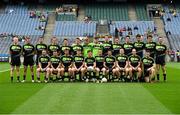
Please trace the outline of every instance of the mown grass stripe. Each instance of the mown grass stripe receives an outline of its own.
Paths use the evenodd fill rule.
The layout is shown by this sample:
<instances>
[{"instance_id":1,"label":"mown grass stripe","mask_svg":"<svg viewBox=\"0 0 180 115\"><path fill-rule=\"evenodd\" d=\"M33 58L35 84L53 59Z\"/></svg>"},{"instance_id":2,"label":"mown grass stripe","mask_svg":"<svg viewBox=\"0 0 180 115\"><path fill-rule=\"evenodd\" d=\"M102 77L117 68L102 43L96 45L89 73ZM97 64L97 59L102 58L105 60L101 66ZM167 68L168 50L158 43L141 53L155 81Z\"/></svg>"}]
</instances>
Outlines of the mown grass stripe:
<instances>
[{"instance_id":1,"label":"mown grass stripe","mask_svg":"<svg viewBox=\"0 0 180 115\"><path fill-rule=\"evenodd\" d=\"M47 84L44 88L37 93L16 109L13 113L50 113L62 113L75 114L73 113L79 114L77 113L86 114L93 113L98 114L102 114L109 113L107 114L120 113L137 113L141 114L150 113L172 113L155 98L144 88L139 84L83 84Z\"/></svg>"}]
</instances>

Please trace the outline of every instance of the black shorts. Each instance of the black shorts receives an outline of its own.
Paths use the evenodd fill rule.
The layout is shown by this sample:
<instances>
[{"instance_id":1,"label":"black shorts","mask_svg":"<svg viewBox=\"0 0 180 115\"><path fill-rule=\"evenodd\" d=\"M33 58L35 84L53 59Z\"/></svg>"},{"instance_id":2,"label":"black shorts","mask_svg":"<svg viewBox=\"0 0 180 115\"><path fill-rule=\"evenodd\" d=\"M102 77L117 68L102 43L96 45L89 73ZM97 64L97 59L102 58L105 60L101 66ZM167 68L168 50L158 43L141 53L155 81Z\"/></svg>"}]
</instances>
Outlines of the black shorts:
<instances>
[{"instance_id":1,"label":"black shorts","mask_svg":"<svg viewBox=\"0 0 180 115\"><path fill-rule=\"evenodd\" d=\"M110 72L111 71L113 70L112 66L107 66L107 68Z\"/></svg>"},{"instance_id":2,"label":"black shorts","mask_svg":"<svg viewBox=\"0 0 180 115\"><path fill-rule=\"evenodd\" d=\"M38 64L39 60L38 62L40 56L38 55L37 54L36 61L36 65L38 65Z\"/></svg>"},{"instance_id":3,"label":"black shorts","mask_svg":"<svg viewBox=\"0 0 180 115\"><path fill-rule=\"evenodd\" d=\"M147 71L147 69L144 69L144 77L149 76L150 75L150 71Z\"/></svg>"},{"instance_id":4,"label":"black shorts","mask_svg":"<svg viewBox=\"0 0 180 115\"><path fill-rule=\"evenodd\" d=\"M156 63L156 64L163 65L161 66L165 65L165 57L156 57L156 61L155 59Z\"/></svg>"},{"instance_id":5,"label":"black shorts","mask_svg":"<svg viewBox=\"0 0 180 115\"><path fill-rule=\"evenodd\" d=\"M151 53L150 56L151 57L154 59L155 58L155 54L153 53Z\"/></svg>"},{"instance_id":6,"label":"black shorts","mask_svg":"<svg viewBox=\"0 0 180 115\"><path fill-rule=\"evenodd\" d=\"M101 71L103 67L104 69L104 66L97 66L97 69L98 67Z\"/></svg>"},{"instance_id":7,"label":"black shorts","mask_svg":"<svg viewBox=\"0 0 180 115\"><path fill-rule=\"evenodd\" d=\"M17 57L15 58L11 58L11 60L10 64L13 66L20 66L21 65L20 58L21 57Z\"/></svg>"},{"instance_id":8,"label":"black shorts","mask_svg":"<svg viewBox=\"0 0 180 115\"><path fill-rule=\"evenodd\" d=\"M68 72L69 67L68 66L66 67L65 65L64 70L64 72Z\"/></svg>"},{"instance_id":9,"label":"black shorts","mask_svg":"<svg viewBox=\"0 0 180 115\"><path fill-rule=\"evenodd\" d=\"M27 65L32 66L34 65L34 61L33 58L28 59L24 58L24 62L23 65L25 66L29 66Z\"/></svg>"},{"instance_id":10,"label":"black shorts","mask_svg":"<svg viewBox=\"0 0 180 115\"><path fill-rule=\"evenodd\" d=\"M78 70L82 65L75 65Z\"/></svg>"}]
</instances>

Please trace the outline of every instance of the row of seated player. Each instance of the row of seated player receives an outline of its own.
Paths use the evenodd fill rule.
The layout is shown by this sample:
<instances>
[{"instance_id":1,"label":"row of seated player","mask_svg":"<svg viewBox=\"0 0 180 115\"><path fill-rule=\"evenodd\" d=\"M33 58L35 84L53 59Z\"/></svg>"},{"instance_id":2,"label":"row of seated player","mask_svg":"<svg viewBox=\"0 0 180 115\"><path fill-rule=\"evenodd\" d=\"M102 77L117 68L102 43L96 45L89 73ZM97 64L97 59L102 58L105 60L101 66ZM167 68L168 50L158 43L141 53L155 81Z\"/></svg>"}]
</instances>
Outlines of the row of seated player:
<instances>
[{"instance_id":1,"label":"row of seated player","mask_svg":"<svg viewBox=\"0 0 180 115\"><path fill-rule=\"evenodd\" d=\"M14 70L14 66L19 67L21 63L20 62L20 57L22 52L24 59L23 66L24 64L24 73L23 82L25 82L26 78L27 67L30 66L31 70L32 78L33 83L34 81L33 67L34 63L34 54L36 48L37 55L36 63L38 67L37 70L38 83L40 78L40 72L46 72L46 77L45 82L47 82L49 77L50 77L50 73L53 73L53 70L57 72L58 73L57 78L61 78L64 79L64 72L68 72L69 76L69 80L75 81L75 73L81 71L81 76L79 80L89 79L91 75L91 77L98 77L99 71L102 71L102 78L106 78L107 73L112 73L113 77L121 79L120 74L122 67L123 69L123 80L127 81L127 79L134 80L141 80L142 70L146 70L148 66L148 72L144 71L146 78L146 73L150 73L154 73L154 62L158 65L160 65L164 67L165 63L166 47L163 43L163 38L159 37L159 43L152 42L152 36L148 36L148 41L145 46L146 48L146 56L142 56L142 50L138 49L141 47L129 49L127 48L131 48L131 43L123 44L127 47L121 48L123 47L116 47L113 51L110 46L113 44L108 42L109 37L105 37L106 42L102 44L104 44L104 48L102 50L100 47L94 52L96 56L93 56L93 51L86 48L86 44L84 47L85 50L80 49L81 45L77 45L79 38L76 39L76 49L74 49L76 54L73 56L70 55L70 47L67 43L67 39L63 40L65 41L63 45L65 46L61 51L62 55L58 57L58 49L59 45L55 44L57 39L55 38L52 39L52 43L49 47L49 57L47 51L47 46L42 43L43 39L40 40L40 44L37 44L35 48L30 42L29 38L26 39L26 44L24 44L22 48L18 43L18 39L14 37L14 42L10 49L11 59L11 63L12 71ZM135 46L142 46L143 43L140 41L139 34L137 37L137 41ZM121 46L118 41L120 39L116 38L114 45L117 46ZM86 75L84 73L95 72L96 74L95 76L90 74ZM96 43L94 44L94 48L99 44L97 39L94 39ZM151 81L151 77L155 74L151 74L153 75L144 81L148 82ZM85 51L88 54L83 57L82 53ZM133 78L134 72L137 73L137 77ZM164 75L164 80L166 80L166 75L163 69ZM130 37L126 36L126 43ZM13 81L13 72L11 74L11 78ZM110 76L108 79L109 80L113 79ZM141 67L141 63L143 63L143 68ZM133 53L129 53L125 54L128 51ZM154 55L156 55L155 61L154 60ZM86 39L87 44L89 40ZM159 80L159 77L156 78ZM58 70L54 70L55 68ZM96 65L98 68L97 70ZM19 82L19 75L18 80ZM52 65L55 64L55 66Z\"/></svg>"}]
</instances>

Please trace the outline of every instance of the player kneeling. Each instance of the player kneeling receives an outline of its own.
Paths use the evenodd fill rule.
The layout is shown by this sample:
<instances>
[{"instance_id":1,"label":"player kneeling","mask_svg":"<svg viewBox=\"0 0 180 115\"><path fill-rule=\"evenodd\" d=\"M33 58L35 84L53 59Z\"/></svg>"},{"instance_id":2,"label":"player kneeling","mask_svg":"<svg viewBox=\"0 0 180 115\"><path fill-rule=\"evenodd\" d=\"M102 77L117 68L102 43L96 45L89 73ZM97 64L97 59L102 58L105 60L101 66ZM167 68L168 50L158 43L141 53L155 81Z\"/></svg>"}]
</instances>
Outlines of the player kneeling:
<instances>
[{"instance_id":1,"label":"player kneeling","mask_svg":"<svg viewBox=\"0 0 180 115\"><path fill-rule=\"evenodd\" d=\"M130 80L133 81L139 81L141 76L142 70L140 67L140 63L141 59L140 58L136 53L136 49L133 49L132 52L132 54L129 58L129 67L130 65L129 70ZM136 74L137 72L137 76Z\"/></svg>"},{"instance_id":2,"label":"player kneeling","mask_svg":"<svg viewBox=\"0 0 180 115\"><path fill-rule=\"evenodd\" d=\"M86 53L88 53L88 55L86 59L85 60L85 61L86 75L87 73L86 78L87 76L86 81L86 82L90 81L88 80L94 78L95 67L96 67L95 59L92 55L92 51L90 50ZM93 74L93 75L92 76L92 74Z\"/></svg>"},{"instance_id":3,"label":"player kneeling","mask_svg":"<svg viewBox=\"0 0 180 115\"><path fill-rule=\"evenodd\" d=\"M61 67L60 71L61 71L62 80L63 80L65 79L63 78L68 76L64 73L67 72L68 72L69 81L73 81L75 76L74 75L75 70L73 66L74 64L73 63L73 59L70 55L69 53L69 49L64 49L64 54L65 55L61 56Z\"/></svg>"},{"instance_id":4,"label":"player kneeling","mask_svg":"<svg viewBox=\"0 0 180 115\"><path fill-rule=\"evenodd\" d=\"M50 61L51 62L50 65L51 69L50 67L50 72L51 74L50 80L53 81L53 76L52 75L56 75L56 80L60 80L60 56L59 58L58 53L59 52L55 51L53 52L53 56L51 56Z\"/></svg>"},{"instance_id":5,"label":"player kneeling","mask_svg":"<svg viewBox=\"0 0 180 115\"><path fill-rule=\"evenodd\" d=\"M144 72L144 78L145 82L151 82L151 81L155 74L154 65L154 59L150 57L150 52L146 52L146 56L142 59L142 61Z\"/></svg>"},{"instance_id":6,"label":"player kneeling","mask_svg":"<svg viewBox=\"0 0 180 115\"><path fill-rule=\"evenodd\" d=\"M43 49L42 54L39 58L39 65L37 69L37 79L38 81L36 82L40 83L40 73L43 72L45 73L45 77L44 82L47 83L48 81L49 76L50 72L50 67L49 69L50 65L50 59L48 55L47 54L46 50L44 50Z\"/></svg>"},{"instance_id":7,"label":"player kneeling","mask_svg":"<svg viewBox=\"0 0 180 115\"><path fill-rule=\"evenodd\" d=\"M85 72L86 70L84 66L84 56L83 58L81 49L77 49L76 54L74 57L74 65L75 71L76 73L80 73L80 75L79 80L82 81L82 79L85 75Z\"/></svg>"},{"instance_id":8,"label":"player kneeling","mask_svg":"<svg viewBox=\"0 0 180 115\"><path fill-rule=\"evenodd\" d=\"M98 52L98 56L95 57L96 67L95 69L96 73L96 78L100 80L105 77L106 71L106 70L103 64L104 64L104 57L102 53L103 53L101 49L99 49ZM103 73L103 77L102 75Z\"/></svg>"},{"instance_id":9,"label":"player kneeling","mask_svg":"<svg viewBox=\"0 0 180 115\"><path fill-rule=\"evenodd\" d=\"M122 47L119 51L120 54L116 56L116 62L117 68L116 66L117 74L118 77L120 78L118 79L123 81L127 79L126 78L125 76L127 76L128 72L128 67L127 69L128 65L128 57L124 54L124 50Z\"/></svg>"},{"instance_id":10,"label":"player kneeling","mask_svg":"<svg viewBox=\"0 0 180 115\"><path fill-rule=\"evenodd\" d=\"M112 51L110 50L108 50L108 54L105 58L104 66L106 69L106 74L110 73L109 74L108 82L109 81L111 81L111 79L115 79L116 73L117 73L116 66L116 60L114 56L112 55ZM111 72L112 72L113 78L110 77Z\"/></svg>"}]
</instances>

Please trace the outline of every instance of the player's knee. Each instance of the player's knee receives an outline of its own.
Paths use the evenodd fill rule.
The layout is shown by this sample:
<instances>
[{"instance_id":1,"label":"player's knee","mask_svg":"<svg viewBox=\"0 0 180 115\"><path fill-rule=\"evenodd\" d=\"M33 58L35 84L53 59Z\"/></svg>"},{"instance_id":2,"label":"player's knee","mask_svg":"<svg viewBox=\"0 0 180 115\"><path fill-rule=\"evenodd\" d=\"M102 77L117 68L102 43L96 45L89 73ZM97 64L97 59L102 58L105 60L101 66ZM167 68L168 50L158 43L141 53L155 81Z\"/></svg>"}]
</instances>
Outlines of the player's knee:
<instances>
[{"instance_id":1,"label":"player's knee","mask_svg":"<svg viewBox=\"0 0 180 115\"><path fill-rule=\"evenodd\" d=\"M70 72L72 72L72 69L70 68L67 70Z\"/></svg>"},{"instance_id":2,"label":"player's knee","mask_svg":"<svg viewBox=\"0 0 180 115\"><path fill-rule=\"evenodd\" d=\"M125 72L128 72L130 70L127 68L126 67Z\"/></svg>"},{"instance_id":3,"label":"player's knee","mask_svg":"<svg viewBox=\"0 0 180 115\"><path fill-rule=\"evenodd\" d=\"M102 68L102 71L105 72L107 70L104 68Z\"/></svg>"},{"instance_id":4,"label":"player's knee","mask_svg":"<svg viewBox=\"0 0 180 115\"><path fill-rule=\"evenodd\" d=\"M64 72L64 68L61 68L60 71L63 72Z\"/></svg>"},{"instance_id":5,"label":"player's knee","mask_svg":"<svg viewBox=\"0 0 180 115\"><path fill-rule=\"evenodd\" d=\"M101 70L98 68L94 69L98 72Z\"/></svg>"},{"instance_id":6,"label":"player's knee","mask_svg":"<svg viewBox=\"0 0 180 115\"><path fill-rule=\"evenodd\" d=\"M50 68L47 68L46 71L49 72L50 72Z\"/></svg>"},{"instance_id":7,"label":"player's knee","mask_svg":"<svg viewBox=\"0 0 180 115\"><path fill-rule=\"evenodd\" d=\"M112 72L115 73L116 73L116 69L113 69Z\"/></svg>"},{"instance_id":8,"label":"player's knee","mask_svg":"<svg viewBox=\"0 0 180 115\"><path fill-rule=\"evenodd\" d=\"M11 71L14 71L14 67L13 68L12 66Z\"/></svg>"},{"instance_id":9,"label":"player's knee","mask_svg":"<svg viewBox=\"0 0 180 115\"><path fill-rule=\"evenodd\" d=\"M57 71L60 72L61 72L61 69L58 68Z\"/></svg>"},{"instance_id":10,"label":"player's knee","mask_svg":"<svg viewBox=\"0 0 180 115\"><path fill-rule=\"evenodd\" d=\"M129 72L133 72L131 71L134 69L130 68L128 70Z\"/></svg>"}]
</instances>

